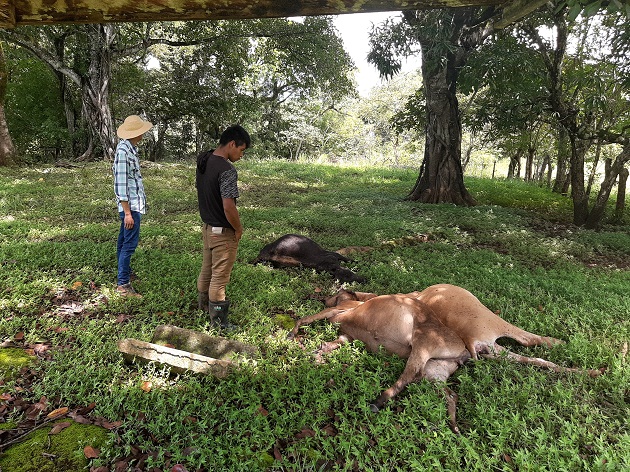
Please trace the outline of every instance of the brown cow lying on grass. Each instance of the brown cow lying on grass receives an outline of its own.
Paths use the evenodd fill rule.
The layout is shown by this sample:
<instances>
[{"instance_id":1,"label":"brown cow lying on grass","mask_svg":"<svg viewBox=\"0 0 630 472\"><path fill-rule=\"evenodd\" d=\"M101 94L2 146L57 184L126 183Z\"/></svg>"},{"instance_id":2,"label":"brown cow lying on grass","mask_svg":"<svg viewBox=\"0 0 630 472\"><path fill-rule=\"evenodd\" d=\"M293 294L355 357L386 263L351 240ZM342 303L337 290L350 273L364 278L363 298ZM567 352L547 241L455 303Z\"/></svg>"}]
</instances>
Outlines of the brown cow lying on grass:
<instances>
[{"instance_id":1,"label":"brown cow lying on grass","mask_svg":"<svg viewBox=\"0 0 630 472\"><path fill-rule=\"evenodd\" d=\"M421 292L380 296L370 293L340 291L337 295L326 300L328 308L319 313L299 319L288 337L293 339L301 326L323 319L339 324L341 334L337 340L321 345L320 352L330 352L344 343L355 339L364 342L369 350L375 352L381 347L389 352L408 359L404 370L399 379L379 396L371 406L372 411L377 411L412 381L423 379L436 382L445 382L456 369L469 359L504 357L517 362L548 368L556 372L584 372L593 377L601 374L604 370L588 370L562 367L544 359L527 357L513 353L498 344L496 340L503 337L510 337L525 346L552 346L563 341L530 333L506 322L487 308L473 295L463 288L446 284L432 285ZM455 417L457 396L450 388L444 386L452 431L459 433Z\"/></svg>"},{"instance_id":2,"label":"brown cow lying on grass","mask_svg":"<svg viewBox=\"0 0 630 472\"><path fill-rule=\"evenodd\" d=\"M350 262L350 260L342 255L332 251L325 250L310 238L295 234L287 234L263 247L258 256L252 263L269 262L275 267L303 267L312 268L321 272L328 272L341 282L365 282L365 278L341 266L341 262Z\"/></svg>"}]
</instances>

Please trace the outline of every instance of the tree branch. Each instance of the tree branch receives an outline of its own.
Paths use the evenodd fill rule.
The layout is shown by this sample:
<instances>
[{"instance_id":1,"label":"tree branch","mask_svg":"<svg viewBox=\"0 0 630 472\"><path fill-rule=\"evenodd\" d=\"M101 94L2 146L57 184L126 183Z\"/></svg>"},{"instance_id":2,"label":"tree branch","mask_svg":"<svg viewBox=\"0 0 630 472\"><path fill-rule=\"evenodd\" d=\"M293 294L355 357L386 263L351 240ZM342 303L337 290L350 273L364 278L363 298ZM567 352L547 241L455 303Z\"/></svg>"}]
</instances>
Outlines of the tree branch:
<instances>
[{"instance_id":1,"label":"tree branch","mask_svg":"<svg viewBox=\"0 0 630 472\"><path fill-rule=\"evenodd\" d=\"M16 30L0 30L0 37L6 41L21 47L42 61L54 71L61 73L67 77L80 87L81 85L81 77L73 70L64 65L60 58L56 57L32 41L27 37L18 33Z\"/></svg>"}]
</instances>

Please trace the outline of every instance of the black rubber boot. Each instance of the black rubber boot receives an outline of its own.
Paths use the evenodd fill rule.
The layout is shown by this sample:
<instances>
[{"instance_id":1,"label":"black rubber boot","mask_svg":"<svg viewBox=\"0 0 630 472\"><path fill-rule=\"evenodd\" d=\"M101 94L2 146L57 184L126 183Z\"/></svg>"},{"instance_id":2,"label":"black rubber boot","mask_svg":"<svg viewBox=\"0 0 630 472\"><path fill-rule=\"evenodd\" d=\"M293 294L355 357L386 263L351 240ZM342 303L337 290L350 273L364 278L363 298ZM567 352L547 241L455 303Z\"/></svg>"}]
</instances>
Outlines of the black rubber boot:
<instances>
[{"instance_id":1,"label":"black rubber boot","mask_svg":"<svg viewBox=\"0 0 630 472\"><path fill-rule=\"evenodd\" d=\"M211 317L211 321L213 325L219 325L221 329L228 331L232 331L238 327L228 322L228 315L230 302L228 300L217 302L209 301L209 310Z\"/></svg>"},{"instance_id":2,"label":"black rubber boot","mask_svg":"<svg viewBox=\"0 0 630 472\"><path fill-rule=\"evenodd\" d=\"M209 308L209 296L207 292L198 292L198 306L199 310L207 311Z\"/></svg>"}]
</instances>

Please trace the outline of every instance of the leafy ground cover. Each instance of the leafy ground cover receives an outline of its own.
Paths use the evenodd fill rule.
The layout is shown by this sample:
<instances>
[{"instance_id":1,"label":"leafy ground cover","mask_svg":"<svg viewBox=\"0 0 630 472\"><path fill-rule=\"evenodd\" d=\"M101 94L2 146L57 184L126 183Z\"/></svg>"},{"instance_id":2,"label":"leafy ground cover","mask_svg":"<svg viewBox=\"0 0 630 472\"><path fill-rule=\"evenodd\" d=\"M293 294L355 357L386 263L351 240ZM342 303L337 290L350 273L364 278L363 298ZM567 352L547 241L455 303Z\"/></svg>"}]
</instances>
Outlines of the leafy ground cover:
<instances>
[{"instance_id":1,"label":"leafy ground cover","mask_svg":"<svg viewBox=\"0 0 630 472\"><path fill-rule=\"evenodd\" d=\"M118 228L108 163L99 163L72 169L0 169L0 351L20 349L36 363L17 367L20 375L5 375L0 386L0 419L10 427L0 429L1 448L0 465L20 453L15 451L46 422L48 438L57 433L52 419L104 427L106 439L73 441L72 454L86 458L78 470L259 470L282 471L337 470L620 470L630 468L628 340L630 303L630 227L609 226L595 233L570 226L571 203L564 197L516 182L470 179L466 183L481 205L473 208L418 204L401 200L417 177L417 170L364 169L281 162L239 162L242 197L239 206L246 229L228 291L233 304L231 320L241 326L230 337L258 346L264 354L256 365L247 365L224 380L194 375L172 376L158 366L125 365L115 343L125 337L149 341L156 325L167 323L212 334L206 314L196 309L196 278L202 257L192 164L148 164L143 171L150 204L133 264L142 301L115 297L115 240ZM321 322L305 328L301 344L284 339L292 320L322 310L320 297L334 293L339 286L329 275L300 269L280 270L250 263L265 244L286 233L302 233L330 250L359 245L350 267L369 281L348 287L378 293L410 292L438 282L464 286L508 321L528 330L568 341L551 349L509 346L521 354L544 357L564 366L608 369L600 378L550 372L506 362L481 361L461 368L449 381L459 396L459 436L449 431L445 403L438 389L425 382L412 384L378 414L371 413L367 404L398 378L405 361L382 353L370 354L357 341L329 355L323 364L314 363L312 353L322 341L335 339L335 327ZM43 455L56 464L58 456L40 439Z\"/></svg>"}]
</instances>

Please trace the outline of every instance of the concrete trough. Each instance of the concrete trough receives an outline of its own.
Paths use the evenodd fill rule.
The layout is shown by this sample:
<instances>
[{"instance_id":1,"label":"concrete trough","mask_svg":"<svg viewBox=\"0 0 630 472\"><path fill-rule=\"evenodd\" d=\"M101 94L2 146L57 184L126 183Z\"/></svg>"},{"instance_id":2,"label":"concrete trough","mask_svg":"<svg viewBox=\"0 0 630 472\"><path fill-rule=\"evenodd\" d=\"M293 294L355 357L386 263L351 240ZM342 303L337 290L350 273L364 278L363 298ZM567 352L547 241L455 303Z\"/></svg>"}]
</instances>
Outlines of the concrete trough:
<instances>
[{"instance_id":1,"label":"concrete trough","mask_svg":"<svg viewBox=\"0 0 630 472\"><path fill-rule=\"evenodd\" d=\"M136 362L146 363L153 362L170 367L173 373L191 372L214 375L219 378L224 378L242 361L246 359L253 359L259 355L257 347L220 337L216 337L190 330L167 325L163 325L156 328L152 343L129 338L118 341L118 348L127 363Z\"/></svg>"}]
</instances>

